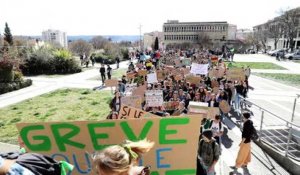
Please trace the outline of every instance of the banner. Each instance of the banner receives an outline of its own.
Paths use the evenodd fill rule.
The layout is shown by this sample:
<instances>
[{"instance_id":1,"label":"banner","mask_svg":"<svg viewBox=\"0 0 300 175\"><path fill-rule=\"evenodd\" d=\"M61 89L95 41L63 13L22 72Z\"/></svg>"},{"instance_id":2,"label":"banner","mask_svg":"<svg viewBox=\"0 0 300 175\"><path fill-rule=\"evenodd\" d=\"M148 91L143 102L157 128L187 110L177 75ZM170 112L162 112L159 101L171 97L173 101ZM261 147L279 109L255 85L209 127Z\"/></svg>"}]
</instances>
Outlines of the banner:
<instances>
[{"instance_id":1,"label":"banner","mask_svg":"<svg viewBox=\"0 0 300 175\"><path fill-rule=\"evenodd\" d=\"M202 64L192 63L191 73L196 75L198 74L202 75L206 75L208 72L208 64Z\"/></svg>"},{"instance_id":2,"label":"banner","mask_svg":"<svg viewBox=\"0 0 300 175\"><path fill-rule=\"evenodd\" d=\"M118 86L118 80L116 79L109 79L105 80L105 86L108 87L113 87Z\"/></svg>"},{"instance_id":3,"label":"banner","mask_svg":"<svg viewBox=\"0 0 300 175\"><path fill-rule=\"evenodd\" d=\"M146 105L149 107L156 107L163 106L163 94L162 90L147 90L145 94L146 96Z\"/></svg>"},{"instance_id":4,"label":"banner","mask_svg":"<svg viewBox=\"0 0 300 175\"><path fill-rule=\"evenodd\" d=\"M241 81L245 81L245 73L243 69L241 68L232 68L228 70L227 70L226 74L227 80L236 81L234 80Z\"/></svg>"},{"instance_id":5,"label":"banner","mask_svg":"<svg viewBox=\"0 0 300 175\"><path fill-rule=\"evenodd\" d=\"M142 108L142 101L143 101L141 96L139 95L132 94L131 96L127 96L121 97L121 103L128 106L140 109Z\"/></svg>"},{"instance_id":6,"label":"banner","mask_svg":"<svg viewBox=\"0 0 300 175\"><path fill-rule=\"evenodd\" d=\"M202 119L201 117L174 117L170 118L146 118L126 120L83 121L65 122L29 123L18 123L17 126L20 136L24 142L26 151L44 154L52 157L57 160L64 160L74 165L74 169L71 175L94 174L92 171L92 165L91 154L97 151L101 150L110 145L121 144L126 139L135 141L147 138L148 139L155 142L154 148L144 156L141 161L143 165L147 165L151 166L151 174L163 175L180 174L196 174L196 159L197 153L200 123Z\"/></svg>"}]
</instances>

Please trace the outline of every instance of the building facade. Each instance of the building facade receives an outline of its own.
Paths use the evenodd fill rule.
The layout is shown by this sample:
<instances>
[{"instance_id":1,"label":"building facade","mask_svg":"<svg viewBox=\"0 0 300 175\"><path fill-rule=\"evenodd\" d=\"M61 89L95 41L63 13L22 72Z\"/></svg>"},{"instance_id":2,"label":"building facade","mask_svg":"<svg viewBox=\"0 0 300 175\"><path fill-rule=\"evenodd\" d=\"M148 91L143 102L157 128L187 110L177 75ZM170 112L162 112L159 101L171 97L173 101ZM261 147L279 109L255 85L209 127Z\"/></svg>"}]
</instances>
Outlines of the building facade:
<instances>
[{"instance_id":1,"label":"building facade","mask_svg":"<svg viewBox=\"0 0 300 175\"><path fill-rule=\"evenodd\" d=\"M165 44L174 43L183 43L185 42L196 43L204 36L208 36L212 43L220 41L229 40L235 40L236 27L235 25L231 25L224 21L225 22L180 22L177 20L168 20L167 22L163 24L164 40Z\"/></svg>"},{"instance_id":2,"label":"building facade","mask_svg":"<svg viewBox=\"0 0 300 175\"><path fill-rule=\"evenodd\" d=\"M48 42L52 44L57 44L61 46L62 47L66 48L68 47L68 43L67 36L66 32L64 32L57 30L48 29L48 30L42 32L42 40L46 42Z\"/></svg>"},{"instance_id":3,"label":"building facade","mask_svg":"<svg viewBox=\"0 0 300 175\"><path fill-rule=\"evenodd\" d=\"M266 46L268 50L281 49L285 49L290 48L290 45L289 40L284 32L284 28L283 30L285 24L281 22L281 16L280 16L261 24L253 27L254 34L255 33L259 35L264 35L266 38ZM295 26L297 31L294 40L294 49L299 49L300 47L300 7L291 10L296 10L297 12L298 24L299 25ZM275 41L278 40L276 45L276 49L275 46Z\"/></svg>"}]
</instances>

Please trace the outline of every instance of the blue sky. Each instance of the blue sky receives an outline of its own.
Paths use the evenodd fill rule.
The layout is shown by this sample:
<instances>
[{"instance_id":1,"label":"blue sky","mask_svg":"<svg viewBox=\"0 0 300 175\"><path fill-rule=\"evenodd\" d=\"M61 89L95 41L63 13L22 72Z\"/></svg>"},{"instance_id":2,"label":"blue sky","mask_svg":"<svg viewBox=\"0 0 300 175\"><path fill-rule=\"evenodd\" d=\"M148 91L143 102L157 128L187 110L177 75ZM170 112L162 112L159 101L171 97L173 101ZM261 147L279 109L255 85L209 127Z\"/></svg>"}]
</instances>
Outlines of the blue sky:
<instances>
[{"instance_id":1,"label":"blue sky","mask_svg":"<svg viewBox=\"0 0 300 175\"><path fill-rule=\"evenodd\" d=\"M240 28L251 28L256 25L263 23L279 14L280 9L300 7L300 0L183 0L90 0L1 0L0 9L0 33L3 33L4 27L4 23L8 22L13 34L18 35L41 35L41 32L49 28L65 31L70 35L139 35L138 25L142 24L142 33L156 30L161 31L163 23L169 19L183 21L227 21L232 24L236 24Z\"/></svg>"}]
</instances>

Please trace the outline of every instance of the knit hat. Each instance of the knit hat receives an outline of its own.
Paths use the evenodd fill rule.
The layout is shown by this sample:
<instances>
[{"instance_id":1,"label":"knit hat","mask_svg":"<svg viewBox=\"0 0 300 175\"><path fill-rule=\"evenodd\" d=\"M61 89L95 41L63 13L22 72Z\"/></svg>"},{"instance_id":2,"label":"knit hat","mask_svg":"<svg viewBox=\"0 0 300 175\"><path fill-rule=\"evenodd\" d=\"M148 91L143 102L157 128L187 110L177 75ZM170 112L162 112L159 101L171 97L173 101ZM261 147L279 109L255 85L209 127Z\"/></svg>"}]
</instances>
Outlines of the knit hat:
<instances>
[{"instance_id":1,"label":"knit hat","mask_svg":"<svg viewBox=\"0 0 300 175\"><path fill-rule=\"evenodd\" d=\"M204 135L207 139L211 140L213 135L212 131L210 130L204 130L202 134L203 134L203 137Z\"/></svg>"}]
</instances>

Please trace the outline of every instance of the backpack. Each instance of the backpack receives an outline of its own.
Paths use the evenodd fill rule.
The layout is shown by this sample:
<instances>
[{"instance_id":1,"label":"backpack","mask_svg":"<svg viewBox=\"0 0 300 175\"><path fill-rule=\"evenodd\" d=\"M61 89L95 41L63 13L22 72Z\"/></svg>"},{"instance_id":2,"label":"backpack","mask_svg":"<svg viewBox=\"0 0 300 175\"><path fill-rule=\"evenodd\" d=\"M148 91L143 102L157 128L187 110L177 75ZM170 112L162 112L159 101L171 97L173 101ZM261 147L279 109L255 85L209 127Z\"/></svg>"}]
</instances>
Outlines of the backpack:
<instances>
[{"instance_id":1,"label":"backpack","mask_svg":"<svg viewBox=\"0 0 300 175\"><path fill-rule=\"evenodd\" d=\"M24 153L24 154L17 152L8 152L10 153L6 153L0 154L0 156L5 159L12 160L13 160L20 165L26 168L36 175L59 175L64 174L61 172L65 172L65 168L69 170L73 170L73 166L65 162L59 162L52 158L48 156L40 154L34 153Z\"/></svg>"},{"instance_id":2,"label":"backpack","mask_svg":"<svg viewBox=\"0 0 300 175\"><path fill-rule=\"evenodd\" d=\"M258 133L257 135L257 131L253 125L253 124L252 122L251 136L251 140L253 141L257 141L259 138Z\"/></svg>"},{"instance_id":3,"label":"backpack","mask_svg":"<svg viewBox=\"0 0 300 175\"><path fill-rule=\"evenodd\" d=\"M212 141L212 147L214 159L215 161L215 151L216 141ZM200 144L198 150L200 147L200 155L198 156L200 156L202 152L201 153L201 148L203 144L204 140L200 140Z\"/></svg>"}]
</instances>

